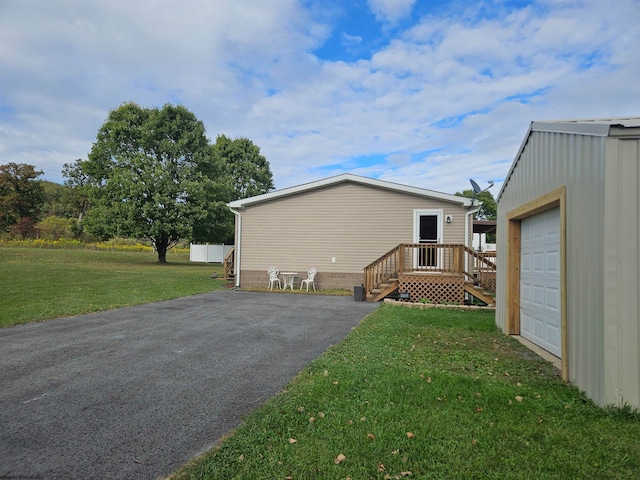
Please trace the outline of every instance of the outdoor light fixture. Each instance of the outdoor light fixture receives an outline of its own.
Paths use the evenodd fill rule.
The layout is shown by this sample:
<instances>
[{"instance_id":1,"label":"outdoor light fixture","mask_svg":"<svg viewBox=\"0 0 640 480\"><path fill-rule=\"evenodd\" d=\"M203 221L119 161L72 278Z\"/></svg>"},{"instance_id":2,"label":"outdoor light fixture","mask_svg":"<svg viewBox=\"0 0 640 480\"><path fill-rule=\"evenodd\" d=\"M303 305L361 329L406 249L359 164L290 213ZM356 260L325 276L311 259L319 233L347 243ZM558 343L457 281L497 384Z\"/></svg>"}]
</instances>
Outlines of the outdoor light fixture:
<instances>
[{"instance_id":1,"label":"outdoor light fixture","mask_svg":"<svg viewBox=\"0 0 640 480\"><path fill-rule=\"evenodd\" d=\"M448 224L452 223L452 217L451 215L447 215L446 218L446 223Z\"/></svg>"}]
</instances>

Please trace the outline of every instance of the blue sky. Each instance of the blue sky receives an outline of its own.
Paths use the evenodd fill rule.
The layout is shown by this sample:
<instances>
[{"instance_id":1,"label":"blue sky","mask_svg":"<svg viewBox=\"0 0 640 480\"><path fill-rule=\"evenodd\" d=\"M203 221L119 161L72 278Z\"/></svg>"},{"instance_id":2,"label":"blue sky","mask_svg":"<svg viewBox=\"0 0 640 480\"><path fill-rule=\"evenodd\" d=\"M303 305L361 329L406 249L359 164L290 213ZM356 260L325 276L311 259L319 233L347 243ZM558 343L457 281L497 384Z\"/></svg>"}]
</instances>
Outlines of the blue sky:
<instances>
[{"instance_id":1,"label":"blue sky","mask_svg":"<svg viewBox=\"0 0 640 480\"><path fill-rule=\"evenodd\" d=\"M62 183L62 164L86 157L109 111L128 100L147 107L179 102L194 112L204 123L212 141L219 134L252 139L270 162L277 189L347 172L452 193L469 187L469 177L482 184L493 179L496 195L532 120L634 116L640 115L640 0L350 0L81 0L0 0L0 164L11 162L32 164L42 170L46 179Z\"/></svg>"}]
</instances>

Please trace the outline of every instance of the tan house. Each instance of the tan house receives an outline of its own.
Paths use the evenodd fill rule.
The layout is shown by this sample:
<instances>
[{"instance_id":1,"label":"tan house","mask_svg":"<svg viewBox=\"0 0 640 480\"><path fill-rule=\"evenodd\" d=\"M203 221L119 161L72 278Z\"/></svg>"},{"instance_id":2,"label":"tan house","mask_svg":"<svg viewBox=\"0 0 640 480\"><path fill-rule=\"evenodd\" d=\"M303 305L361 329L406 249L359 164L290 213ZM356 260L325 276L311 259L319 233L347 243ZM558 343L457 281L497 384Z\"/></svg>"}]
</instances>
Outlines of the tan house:
<instances>
[{"instance_id":1,"label":"tan house","mask_svg":"<svg viewBox=\"0 0 640 480\"><path fill-rule=\"evenodd\" d=\"M236 233L234 274L237 287L268 286L267 268L274 266L282 272L298 272L298 280L305 279L308 268L317 267L316 286L322 289L350 289L367 284L367 298L376 300L395 290L407 288L398 283L398 266L424 273L439 273L442 280L442 269L453 267L452 248L433 250L435 245L471 246L474 207L471 199L443 193L349 174L333 177L232 202L228 205L236 217ZM385 258L392 259L378 267L370 267ZM402 248L402 260L398 254L400 244L407 246ZM458 266L462 255L455 257Z\"/></svg>"},{"instance_id":2,"label":"tan house","mask_svg":"<svg viewBox=\"0 0 640 480\"><path fill-rule=\"evenodd\" d=\"M632 118L532 122L498 197L497 242L504 247L497 250L498 280L496 311L496 324L507 334L517 335L552 354L561 364L563 377L578 387L600 405L630 405L640 407L640 119Z\"/></svg>"}]
</instances>

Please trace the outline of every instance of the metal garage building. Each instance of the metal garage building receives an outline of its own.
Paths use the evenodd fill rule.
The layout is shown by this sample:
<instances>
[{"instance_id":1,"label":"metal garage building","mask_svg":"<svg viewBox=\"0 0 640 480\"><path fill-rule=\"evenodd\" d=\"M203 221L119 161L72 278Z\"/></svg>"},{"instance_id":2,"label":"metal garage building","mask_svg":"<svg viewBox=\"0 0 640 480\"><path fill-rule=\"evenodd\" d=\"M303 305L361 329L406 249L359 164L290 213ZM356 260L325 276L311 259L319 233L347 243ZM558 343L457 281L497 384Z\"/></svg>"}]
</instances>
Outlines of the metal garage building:
<instances>
[{"instance_id":1,"label":"metal garage building","mask_svg":"<svg viewBox=\"0 0 640 480\"><path fill-rule=\"evenodd\" d=\"M563 377L582 390L599 405L631 405L640 409L640 189L640 117L629 118L532 122L498 197L497 252L498 277L496 323L505 333L521 336L560 359Z\"/></svg>"}]
</instances>

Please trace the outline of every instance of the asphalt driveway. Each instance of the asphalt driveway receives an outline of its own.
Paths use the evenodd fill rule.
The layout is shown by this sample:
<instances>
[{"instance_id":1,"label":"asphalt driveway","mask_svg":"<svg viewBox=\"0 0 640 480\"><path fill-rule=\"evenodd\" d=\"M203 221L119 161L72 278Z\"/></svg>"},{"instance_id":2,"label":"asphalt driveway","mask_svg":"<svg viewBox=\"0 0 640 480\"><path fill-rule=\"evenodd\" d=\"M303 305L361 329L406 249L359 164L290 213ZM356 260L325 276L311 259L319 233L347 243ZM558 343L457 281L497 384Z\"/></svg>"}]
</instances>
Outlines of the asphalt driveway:
<instances>
[{"instance_id":1,"label":"asphalt driveway","mask_svg":"<svg viewBox=\"0 0 640 480\"><path fill-rule=\"evenodd\" d=\"M240 423L243 415L280 391L306 364L342 338L378 305L354 301L351 297L273 294L235 291L217 291L181 299L0 329L0 478L41 479L155 479L169 474L191 458L214 445L217 440Z\"/></svg>"}]
</instances>

